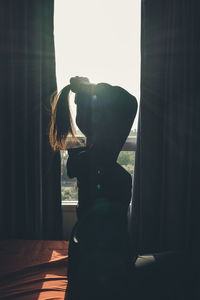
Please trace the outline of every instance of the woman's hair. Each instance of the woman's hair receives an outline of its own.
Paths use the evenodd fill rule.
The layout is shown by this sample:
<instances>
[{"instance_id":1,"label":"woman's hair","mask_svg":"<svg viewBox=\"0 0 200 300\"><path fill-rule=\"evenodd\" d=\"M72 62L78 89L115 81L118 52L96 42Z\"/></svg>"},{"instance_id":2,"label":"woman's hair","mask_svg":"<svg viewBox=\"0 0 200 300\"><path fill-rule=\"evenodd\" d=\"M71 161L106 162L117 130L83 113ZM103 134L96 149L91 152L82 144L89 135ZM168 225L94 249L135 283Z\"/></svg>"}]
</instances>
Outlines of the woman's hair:
<instances>
[{"instance_id":1,"label":"woman's hair","mask_svg":"<svg viewBox=\"0 0 200 300\"><path fill-rule=\"evenodd\" d=\"M55 93L52 95L51 108L52 106L51 116L51 120L49 132L50 145L54 150L66 150L67 145L71 143L77 142L81 144L75 136L74 131L75 133L69 106L69 98L70 90L76 94L78 98L82 98L82 105L84 102L85 107L92 116L86 116L89 127L95 132L95 142L105 143L109 147L110 142L117 145L116 147L121 148L128 135L137 111L137 102L135 97L122 88L117 86L112 86L105 83L100 83L96 85L92 85L86 77L79 77L77 76L70 79L70 84L63 88L59 94ZM84 108L83 113L86 112Z\"/></svg>"},{"instance_id":2,"label":"woman's hair","mask_svg":"<svg viewBox=\"0 0 200 300\"><path fill-rule=\"evenodd\" d=\"M52 95L51 100L51 119L49 131L49 138L50 144L54 151L59 150L66 150L66 149L67 144L69 136L72 140L76 140L75 136L74 132L75 132L74 128L70 111L69 102L69 98L71 87L69 84L62 89L60 93L57 93L57 91Z\"/></svg>"}]
</instances>

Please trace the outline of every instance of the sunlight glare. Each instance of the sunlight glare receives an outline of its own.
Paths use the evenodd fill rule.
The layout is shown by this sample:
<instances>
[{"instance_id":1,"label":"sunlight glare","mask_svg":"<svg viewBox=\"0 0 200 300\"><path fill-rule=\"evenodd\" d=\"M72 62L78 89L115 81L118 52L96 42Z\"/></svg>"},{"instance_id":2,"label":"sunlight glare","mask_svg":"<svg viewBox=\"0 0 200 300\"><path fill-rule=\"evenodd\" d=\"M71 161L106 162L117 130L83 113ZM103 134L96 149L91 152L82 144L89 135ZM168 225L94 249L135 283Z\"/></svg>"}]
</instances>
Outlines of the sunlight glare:
<instances>
[{"instance_id":1,"label":"sunlight glare","mask_svg":"<svg viewBox=\"0 0 200 300\"><path fill-rule=\"evenodd\" d=\"M91 83L107 82L113 85L118 85L124 88L134 95L139 102L140 94L140 4L141 0L125 0L121 1L111 0L84 0L75 0L71 1L63 0L56 0L54 3L54 32L55 40L56 62L57 85L59 90L69 82L70 77L77 76L81 76L88 77ZM136 119L133 127L137 125Z\"/></svg>"}]
</instances>

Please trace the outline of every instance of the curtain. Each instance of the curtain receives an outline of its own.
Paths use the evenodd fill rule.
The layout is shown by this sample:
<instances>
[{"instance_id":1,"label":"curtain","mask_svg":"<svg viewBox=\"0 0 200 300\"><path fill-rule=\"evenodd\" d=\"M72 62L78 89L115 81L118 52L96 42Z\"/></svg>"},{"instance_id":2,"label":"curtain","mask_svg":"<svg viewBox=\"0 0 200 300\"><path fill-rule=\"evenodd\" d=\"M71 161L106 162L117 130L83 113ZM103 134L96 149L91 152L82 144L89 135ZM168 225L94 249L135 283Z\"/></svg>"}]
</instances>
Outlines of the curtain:
<instances>
[{"instance_id":1,"label":"curtain","mask_svg":"<svg viewBox=\"0 0 200 300\"><path fill-rule=\"evenodd\" d=\"M199 82L200 74L200 25L198 1L177 0L157 1L143 0L142 5L141 48L141 98L138 137L136 156L136 160L132 210L133 214L132 223L132 236L137 252L142 253L172 250L189 252L193 258L200 248L200 239L200 193L199 189L200 163L200 86Z\"/></svg>"},{"instance_id":2,"label":"curtain","mask_svg":"<svg viewBox=\"0 0 200 300\"><path fill-rule=\"evenodd\" d=\"M53 30L53 0L43 1L8 0L0 2L0 12L1 52L0 63L1 67L0 82L0 98L1 102L0 119L0 165L0 238L47 239L61 239L61 206L60 183L60 155L51 151L48 139L48 129L50 117L50 96L56 89Z\"/></svg>"}]
</instances>

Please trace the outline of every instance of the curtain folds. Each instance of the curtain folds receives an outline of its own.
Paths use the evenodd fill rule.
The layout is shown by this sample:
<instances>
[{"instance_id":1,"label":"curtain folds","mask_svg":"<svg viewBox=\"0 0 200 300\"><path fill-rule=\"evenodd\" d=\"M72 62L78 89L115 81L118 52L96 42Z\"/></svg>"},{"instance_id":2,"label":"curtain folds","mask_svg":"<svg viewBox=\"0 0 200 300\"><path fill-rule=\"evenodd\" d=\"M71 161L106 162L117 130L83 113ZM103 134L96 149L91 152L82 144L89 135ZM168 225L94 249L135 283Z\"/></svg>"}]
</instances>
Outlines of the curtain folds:
<instances>
[{"instance_id":1,"label":"curtain folds","mask_svg":"<svg viewBox=\"0 0 200 300\"><path fill-rule=\"evenodd\" d=\"M45 1L8 0L0 2L0 19L1 45L1 80L0 97L1 101L0 120L1 165L0 172L0 230L1 238L49 239L61 239L61 206L60 183L60 158L59 153L53 153L50 148L48 140L48 127L50 119L50 106L49 102L50 96L56 89L55 66L53 31L53 0Z\"/></svg>"},{"instance_id":2,"label":"curtain folds","mask_svg":"<svg viewBox=\"0 0 200 300\"><path fill-rule=\"evenodd\" d=\"M200 222L199 214L200 210L199 183L200 159L200 87L199 83L200 73L200 58L199 54L200 40L200 24L198 2L193 0L189 1L185 0L181 2L177 0L152 1L144 0L142 4L142 48L141 97L138 140L136 158L135 177L133 193L133 201L132 210L136 216L132 224L132 233L137 250L139 253L172 250L185 251L194 255L199 248Z\"/></svg>"}]
</instances>

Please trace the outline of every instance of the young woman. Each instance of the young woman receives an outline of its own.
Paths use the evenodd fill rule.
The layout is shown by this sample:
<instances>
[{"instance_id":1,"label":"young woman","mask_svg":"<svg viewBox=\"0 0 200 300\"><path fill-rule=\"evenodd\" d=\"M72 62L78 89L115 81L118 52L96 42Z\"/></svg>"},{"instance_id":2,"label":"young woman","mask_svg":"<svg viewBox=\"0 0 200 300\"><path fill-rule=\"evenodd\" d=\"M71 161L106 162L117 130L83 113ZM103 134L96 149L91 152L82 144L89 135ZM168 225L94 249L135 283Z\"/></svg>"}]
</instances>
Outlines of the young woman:
<instances>
[{"instance_id":1,"label":"young woman","mask_svg":"<svg viewBox=\"0 0 200 300\"><path fill-rule=\"evenodd\" d=\"M60 94L55 96L52 105L52 116L50 128L50 144L54 150L64 150L68 148L68 144L74 136L69 106L69 91L75 92L75 102L77 106L76 123L79 128L86 138L86 146L68 149L69 158L67 163L68 177L77 177L78 191L77 222L72 231L69 248L69 262L67 300L99 300L126 299L128 295L128 287L130 264L130 257L127 224L127 211L131 198L132 177L116 161L124 143L131 129L137 110L137 100L123 88L103 83L91 84L87 78L81 77L70 78L70 84L63 89Z\"/></svg>"}]
</instances>

